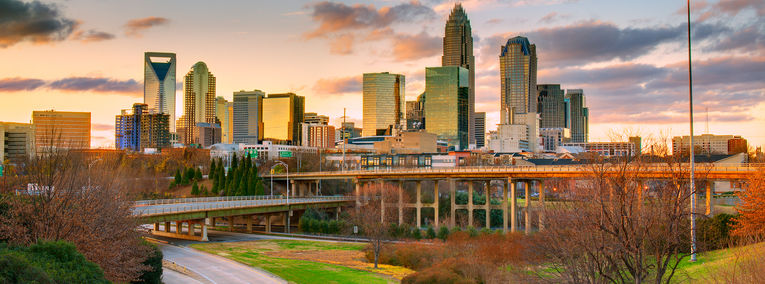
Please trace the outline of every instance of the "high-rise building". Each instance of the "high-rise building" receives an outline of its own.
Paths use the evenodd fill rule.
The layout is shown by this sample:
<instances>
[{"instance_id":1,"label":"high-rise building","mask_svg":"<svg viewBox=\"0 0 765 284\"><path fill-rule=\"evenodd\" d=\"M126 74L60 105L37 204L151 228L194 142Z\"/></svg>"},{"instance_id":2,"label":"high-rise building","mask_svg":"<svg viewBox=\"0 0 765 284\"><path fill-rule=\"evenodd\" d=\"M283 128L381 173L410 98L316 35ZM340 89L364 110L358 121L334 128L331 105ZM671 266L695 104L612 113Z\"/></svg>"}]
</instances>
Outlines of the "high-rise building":
<instances>
[{"instance_id":1,"label":"high-rise building","mask_svg":"<svg viewBox=\"0 0 765 284\"><path fill-rule=\"evenodd\" d=\"M0 164L4 163L7 160L22 160L26 157L34 156L35 146L35 140L34 129L33 124L5 122L0 122Z\"/></svg>"},{"instance_id":2,"label":"high-rise building","mask_svg":"<svg viewBox=\"0 0 765 284\"><path fill-rule=\"evenodd\" d=\"M570 128L557 127L559 128L540 128L540 135L542 140L543 150L550 152L554 152L565 143L569 142L571 137Z\"/></svg>"},{"instance_id":3,"label":"high-rise building","mask_svg":"<svg viewBox=\"0 0 765 284\"><path fill-rule=\"evenodd\" d=\"M150 112L168 114L170 123L170 132L176 132L175 122L176 120L175 108L176 102L176 53L145 52L144 57L144 103L147 104Z\"/></svg>"},{"instance_id":4,"label":"high-rise building","mask_svg":"<svg viewBox=\"0 0 765 284\"><path fill-rule=\"evenodd\" d=\"M242 90L233 94L233 143L238 144L242 143L252 145L258 144L263 137L262 110L263 100L265 93L259 90L247 91Z\"/></svg>"},{"instance_id":5,"label":"high-rise building","mask_svg":"<svg viewBox=\"0 0 765 284\"><path fill-rule=\"evenodd\" d=\"M328 125L329 121L329 117L325 115L318 115L317 113L313 112L306 112L304 115L304 123L311 124Z\"/></svg>"},{"instance_id":6,"label":"high-rise building","mask_svg":"<svg viewBox=\"0 0 765 284\"><path fill-rule=\"evenodd\" d=\"M537 113L537 58L535 45L530 43L528 39L524 37L515 37L508 40L506 44L501 47L500 62L501 88L501 98L500 121L506 121L508 116L508 112L512 111L517 114L533 113Z\"/></svg>"},{"instance_id":7,"label":"high-rise building","mask_svg":"<svg viewBox=\"0 0 765 284\"><path fill-rule=\"evenodd\" d=\"M381 73L367 73L363 74L363 123L362 132L363 136L391 135L397 130L403 129L405 122L405 76L398 74L391 74L387 72Z\"/></svg>"},{"instance_id":8,"label":"high-rise building","mask_svg":"<svg viewBox=\"0 0 765 284\"><path fill-rule=\"evenodd\" d=\"M36 153L44 153L52 148L79 149L86 149L90 148L91 136L91 112L64 112L52 111L33 111L32 119L35 130L35 139Z\"/></svg>"},{"instance_id":9,"label":"high-rise building","mask_svg":"<svg viewBox=\"0 0 765 284\"><path fill-rule=\"evenodd\" d=\"M469 137L468 133L469 123L468 117L469 107L468 103L469 89L469 71L465 68L454 66L447 67L430 67L426 68L426 90L427 98L425 102L424 115L426 121L425 128L427 132L436 134L439 140L446 141L450 147L454 147L457 150L464 150L468 149Z\"/></svg>"},{"instance_id":10,"label":"high-rise building","mask_svg":"<svg viewBox=\"0 0 765 284\"><path fill-rule=\"evenodd\" d=\"M210 123L196 123L194 133L195 136L193 138L191 144L198 145L199 147L206 148L218 143L221 143L222 133L221 128L218 124Z\"/></svg>"},{"instance_id":11,"label":"high-rise building","mask_svg":"<svg viewBox=\"0 0 765 284\"><path fill-rule=\"evenodd\" d=\"M486 118L486 112L476 112L474 121L475 123L474 129L475 129L476 144L476 148L481 148L485 146L485 140Z\"/></svg>"},{"instance_id":12,"label":"high-rise building","mask_svg":"<svg viewBox=\"0 0 765 284\"><path fill-rule=\"evenodd\" d=\"M335 130L334 126L319 124L313 124L303 123L303 130L304 134L303 140L304 142L302 146L322 148L333 148L335 145Z\"/></svg>"},{"instance_id":13,"label":"high-rise building","mask_svg":"<svg viewBox=\"0 0 765 284\"><path fill-rule=\"evenodd\" d=\"M570 122L571 136L571 143L588 143L589 125L589 116L588 109L586 106L585 96L582 89L566 89L566 97L569 101L571 124Z\"/></svg>"},{"instance_id":14,"label":"high-rise building","mask_svg":"<svg viewBox=\"0 0 765 284\"><path fill-rule=\"evenodd\" d=\"M565 92L561 88L559 84L542 84L537 85L538 97L538 112L540 115L540 128L566 128L566 115Z\"/></svg>"},{"instance_id":15,"label":"high-rise building","mask_svg":"<svg viewBox=\"0 0 765 284\"><path fill-rule=\"evenodd\" d=\"M216 98L216 117L221 127L221 142L227 144L233 144L233 123L232 119L233 115L233 103L220 96Z\"/></svg>"},{"instance_id":16,"label":"high-rise building","mask_svg":"<svg viewBox=\"0 0 765 284\"><path fill-rule=\"evenodd\" d=\"M453 8L445 26L445 34L443 40L443 47L442 66L459 66L468 70L469 89L468 100L468 127L469 143L474 145L475 137L474 123L475 107L475 59L473 55L473 42L471 26L470 22L462 6L458 3Z\"/></svg>"},{"instance_id":17,"label":"high-rise building","mask_svg":"<svg viewBox=\"0 0 765 284\"><path fill-rule=\"evenodd\" d=\"M159 113L149 113L147 104L135 103L132 109L128 110L122 110L121 115L117 115L115 119L115 148L140 152L147 148L160 149L170 147L169 118L169 114Z\"/></svg>"},{"instance_id":18,"label":"high-rise building","mask_svg":"<svg viewBox=\"0 0 765 284\"><path fill-rule=\"evenodd\" d=\"M293 93L285 93L283 94L270 94L262 99L261 119L263 128L263 135L262 140L268 140L278 144L280 143L292 145L299 145L301 142L301 124L304 118L305 100L303 96L299 96Z\"/></svg>"},{"instance_id":19,"label":"high-rise building","mask_svg":"<svg viewBox=\"0 0 765 284\"><path fill-rule=\"evenodd\" d=\"M198 136L195 132L197 123L207 123L214 124L216 115L215 107L216 105L216 79L210 71L204 62L197 62L186 75L184 78L184 112L185 120L183 124L186 126L184 144L193 144L194 137Z\"/></svg>"},{"instance_id":20,"label":"high-rise building","mask_svg":"<svg viewBox=\"0 0 765 284\"><path fill-rule=\"evenodd\" d=\"M424 127L422 122L423 112L423 108L422 110L423 105L417 100L413 101L406 101L406 121L407 125L406 129L409 130L423 129Z\"/></svg>"}]
</instances>

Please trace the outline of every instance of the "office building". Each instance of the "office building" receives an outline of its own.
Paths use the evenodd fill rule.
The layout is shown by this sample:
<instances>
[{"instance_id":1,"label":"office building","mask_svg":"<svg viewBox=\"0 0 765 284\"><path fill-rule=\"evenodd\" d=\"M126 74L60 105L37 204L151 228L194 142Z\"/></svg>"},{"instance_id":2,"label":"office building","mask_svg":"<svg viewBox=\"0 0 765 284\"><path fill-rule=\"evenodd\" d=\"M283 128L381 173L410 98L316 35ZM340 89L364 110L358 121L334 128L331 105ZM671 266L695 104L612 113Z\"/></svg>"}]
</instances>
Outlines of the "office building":
<instances>
[{"instance_id":1,"label":"office building","mask_svg":"<svg viewBox=\"0 0 765 284\"><path fill-rule=\"evenodd\" d=\"M639 136L632 136L634 137L629 137L628 140L629 142L634 144L636 153L638 155L642 154L642 138Z\"/></svg>"},{"instance_id":2,"label":"office building","mask_svg":"<svg viewBox=\"0 0 765 284\"><path fill-rule=\"evenodd\" d=\"M737 135L723 135L703 134L693 137L694 147L696 149L695 153L703 155L729 154L746 153L748 145L745 139ZM690 143L690 137L686 135L687 136L677 136L672 138L672 144L673 154L678 155L686 155L689 153Z\"/></svg>"},{"instance_id":3,"label":"office building","mask_svg":"<svg viewBox=\"0 0 765 284\"><path fill-rule=\"evenodd\" d=\"M228 101L224 98L220 96L216 98L216 121L221 127L222 134L221 143L229 144L233 144L233 123L232 119L233 115L233 103Z\"/></svg>"},{"instance_id":4,"label":"office building","mask_svg":"<svg viewBox=\"0 0 765 284\"><path fill-rule=\"evenodd\" d=\"M63 111L33 111L32 120L35 130L35 139L36 153L44 153L53 148L76 149L89 149L91 141L91 112L64 112Z\"/></svg>"},{"instance_id":5,"label":"office building","mask_svg":"<svg viewBox=\"0 0 765 284\"><path fill-rule=\"evenodd\" d=\"M175 124L176 120L176 57L176 53L145 52L144 57L144 103L148 105L149 112L156 113L163 113L169 115L170 127L170 132L176 132Z\"/></svg>"},{"instance_id":6,"label":"office building","mask_svg":"<svg viewBox=\"0 0 765 284\"><path fill-rule=\"evenodd\" d=\"M283 94L270 94L262 99L261 119L263 128L263 135L262 140L266 140L271 141L277 144L285 144L298 146L301 142L301 124L304 118L305 100L303 96L299 96L293 93L285 93Z\"/></svg>"},{"instance_id":7,"label":"office building","mask_svg":"<svg viewBox=\"0 0 765 284\"><path fill-rule=\"evenodd\" d=\"M469 86L469 73L467 69L455 66L447 67L430 67L426 68L426 90L427 98L425 102L424 115L426 121L425 128L427 132L436 134L439 140L447 141L448 145L456 150L464 150L468 149L469 138L468 133L469 123L468 116L469 108L468 104Z\"/></svg>"},{"instance_id":8,"label":"office building","mask_svg":"<svg viewBox=\"0 0 765 284\"><path fill-rule=\"evenodd\" d=\"M538 112L540 115L540 128L566 128L566 113L565 92L561 88L559 84L542 84L537 85L538 99Z\"/></svg>"},{"instance_id":9,"label":"office building","mask_svg":"<svg viewBox=\"0 0 765 284\"><path fill-rule=\"evenodd\" d=\"M501 92L501 98L500 121L506 121L509 112L514 112L518 114L533 113L537 113L537 58L535 45L530 43L528 39L524 37L515 37L508 40L506 44L501 47L500 60Z\"/></svg>"},{"instance_id":10,"label":"office building","mask_svg":"<svg viewBox=\"0 0 765 284\"><path fill-rule=\"evenodd\" d=\"M363 119L362 136L391 135L396 131L403 129L405 121L405 76L398 74L391 74L387 72L381 73L367 73L363 74Z\"/></svg>"},{"instance_id":11,"label":"office building","mask_svg":"<svg viewBox=\"0 0 765 284\"><path fill-rule=\"evenodd\" d=\"M475 146L476 149L479 149L485 146L486 113L484 112L476 112L474 122L475 120L475 127L474 125L476 139Z\"/></svg>"},{"instance_id":12,"label":"office building","mask_svg":"<svg viewBox=\"0 0 765 284\"><path fill-rule=\"evenodd\" d=\"M194 138L199 135L195 132L197 123L205 123L214 124L216 116L216 79L210 71L204 62L197 62L186 75L184 78L184 120L183 124L185 127L184 136L182 140L183 144L194 144Z\"/></svg>"},{"instance_id":13,"label":"office building","mask_svg":"<svg viewBox=\"0 0 765 284\"><path fill-rule=\"evenodd\" d=\"M575 154L585 152L596 153L603 157L625 157L638 155L638 153L633 142L586 142L584 143L565 143L559 148L559 152L567 152Z\"/></svg>"},{"instance_id":14,"label":"office building","mask_svg":"<svg viewBox=\"0 0 765 284\"><path fill-rule=\"evenodd\" d=\"M570 115L571 123L570 121L571 137L571 143L584 143L588 142L589 124L589 116L588 109L586 106L585 96L582 89L568 89L566 92L566 97L569 101Z\"/></svg>"},{"instance_id":15,"label":"office building","mask_svg":"<svg viewBox=\"0 0 765 284\"><path fill-rule=\"evenodd\" d=\"M211 123L196 123L194 131L194 136L191 144L202 148L206 148L212 146L212 145L221 143L222 133L221 127L217 124Z\"/></svg>"},{"instance_id":16,"label":"office building","mask_svg":"<svg viewBox=\"0 0 765 284\"><path fill-rule=\"evenodd\" d=\"M263 131L262 118L262 103L265 93L259 90L247 91L242 90L233 94L233 143L238 144L242 143L256 145L262 139Z\"/></svg>"},{"instance_id":17,"label":"office building","mask_svg":"<svg viewBox=\"0 0 765 284\"><path fill-rule=\"evenodd\" d=\"M25 159L24 158L33 156L35 152L35 134L33 125L24 123L0 122L0 164L4 163L7 159L12 162Z\"/></svg>"},{"instance_id":18,"label":"office building","mask_svg":"<svg viewBox=\"0 0 765 284\"><path fill-rule=\"evenodd\" d=\"M551 152L555 152L561 146L565 143L569 142L571 138L571 134L570 129L562 127L556 128L540 128L540 134L544 151Z\"/></svg>"},{"instance_id":19,"label":"office building","mask_svg":"<svg viewBox=\"0 0 765 284\"><path fill-rule=\"evenodd\" d=\"M334 148L335 144L335 127L333 126L321 124L313 124L303 123L303 141L302 146L321 148Z\"/></svg>"},{"instance_id":20,"label":"office building","mask_svg":"<svg viewBox=\"0 0 765 284\"><path fill-rule=\"evenodd\" d=\"M468 70L468 84L469 88L468 99L468 126L469 144L475 144L475 131L474 127L475 103L475 59L473 53L473 42L471 26L470 22L462 6L458 3L453 8L445 26L445 34L443 40L443 47L442 66L457 66L462 67Z\"/></svg>"},{"instance_id":21,"label":"office building","mask_svg":"<svg viewBox=\"0 0 765 284\"><path fill-rule=\"evenodd\" d=\"M115 149L128 150L140 152L147 148L160 149L170 147L169 115L162 113L150 113L147 104L136 103L131 110L122 110L121 114L116 116L115 121Z\"/></svg>"},{"instance_id":22,"label":"office building","mask_svg":"<svg viewBox=\"0 0 765 284\"><path fill-rule=\"evenodd\" d=\"M329 117L325 115L318 115L317 113L313 112L306 112L304 115L304 123L310 124L314 124L327 125L329 122Z\"/></svg>"},{"instance_id":23,"label":"office building","mask_svg":"<svg viewBox=\"0 0 765 284\"><path fill-rule=\"evenodd\" d=\"M343 135L348 139L353 138L357 138L362 136L362 129L360 128L356 128L354 122L343 122L340 129L336 130L336 141L340 141L343 140Z\"/></svg>"},{"instance_id":24,"label":"office building","mask_svg":"<svg viewBox=\"0 0 765 284\"><path fill-rule=\"evenodd\" d=\"M402 132L394 136L385 136L383 141L374 142L374 149L379 154L409 154L432 153L437 153L437 136L434 134L419 130L421 131L410 131Z\"/></svg>"}]
</instances>

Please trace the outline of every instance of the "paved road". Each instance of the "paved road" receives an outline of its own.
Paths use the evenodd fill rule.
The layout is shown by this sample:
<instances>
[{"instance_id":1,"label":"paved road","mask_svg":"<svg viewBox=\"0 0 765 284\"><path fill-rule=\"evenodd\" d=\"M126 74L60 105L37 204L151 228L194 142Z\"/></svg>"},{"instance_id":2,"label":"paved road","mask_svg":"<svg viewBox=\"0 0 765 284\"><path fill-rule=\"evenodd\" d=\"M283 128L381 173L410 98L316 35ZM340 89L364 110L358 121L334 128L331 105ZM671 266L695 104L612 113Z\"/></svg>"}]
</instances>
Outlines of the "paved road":
<instances>
[{"instance_id":1,"label":"paved road","mask_svg":"<svg viewBox=\"0 0 765 284\"><path fill-rule=\"evenodd\" d=\"M168 269L163 269L162 282L166 284L202 284L204 283L181 273Z\"/></svg>"},{"instance_id":2,"label":"paved road","mask_svg":"<svg viewBox=\"0 0 765 284\"><path fill-rule=\"evenodd\" d=\"M186 247L167 244L159 244L165 259L171 261L192 271L200 275L213 283L284 283L286 282L270 274L222 257L212 255L205 253ZM188 282L182 282L183 278L175 278L170 280L178 279L183 283L190 283ZM171 273L171 278L178 276Z\"/></svg>"}]
</instances>

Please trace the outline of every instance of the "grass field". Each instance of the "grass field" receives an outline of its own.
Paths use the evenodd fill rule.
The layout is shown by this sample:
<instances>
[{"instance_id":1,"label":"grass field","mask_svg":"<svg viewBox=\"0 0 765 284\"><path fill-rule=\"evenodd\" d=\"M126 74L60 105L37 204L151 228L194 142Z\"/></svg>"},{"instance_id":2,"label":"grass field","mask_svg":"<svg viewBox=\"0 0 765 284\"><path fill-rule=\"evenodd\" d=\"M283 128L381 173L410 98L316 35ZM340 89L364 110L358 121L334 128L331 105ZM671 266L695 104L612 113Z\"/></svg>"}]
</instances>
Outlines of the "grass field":
<instances>
[{"instance_id":1,"label":"grass field","mask_svg":"<svg viewBox=\"0 0 765 284\"><path fill-rule=\"evenodd\" d=\"M714 274L729 270L735 265L737 261L742 261L750 257L761 257L760 253L765 252L765 243L758 243L756 244L747 246L711 251L699 254L696 262L690 262L685 259L680 263L676 272L676 277L673 278L673 283L689 282L688 280L700 281L705 282L714 279Z\"/></svg>"},{"instance_id":2,"label":"grass field","mask_svg":"<svg viewBox=\"0 0 765 284\"><path fill-rule=\"evenodd\" d=\"M195 244L191 247L210 253L222 256L251 266L260 268L276 275L292 283L397 283L404 275L414 272L405 268L386 265L381 265L377 271L363 259L363 249L366 244L350 243L340 243L309 241L285 240L262 240L260 241Z\"/></svg>"}]
</instances>

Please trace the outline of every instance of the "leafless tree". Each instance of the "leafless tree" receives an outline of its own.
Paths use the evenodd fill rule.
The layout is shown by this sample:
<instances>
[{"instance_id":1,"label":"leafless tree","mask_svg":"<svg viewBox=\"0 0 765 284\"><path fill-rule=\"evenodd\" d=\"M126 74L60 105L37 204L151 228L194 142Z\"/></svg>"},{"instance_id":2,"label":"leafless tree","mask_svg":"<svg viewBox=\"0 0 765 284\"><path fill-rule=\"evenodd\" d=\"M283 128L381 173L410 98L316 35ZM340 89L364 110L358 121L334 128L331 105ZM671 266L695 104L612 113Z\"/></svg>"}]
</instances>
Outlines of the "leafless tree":
<instances>
[{"instance_id":1,"label":"leafless tree","mask_svg":"<svg viewBox=\"0 0 765 284\"><path fill-rule=\"evenodd\" d=\"M383 244L391 239L389 230L392 223L398 223L398 208L388 205L397 203L399 199L398 188L391 185L377 183L376 182L361 187L362 204L354 210L351 210L350 217L351 224L358 226L359 232L367 238L373 250L374 256L374 267L377 269L380 252L383 248ZM408 200L405 196L402 200Z\"/></svg>"}]
</instances>

